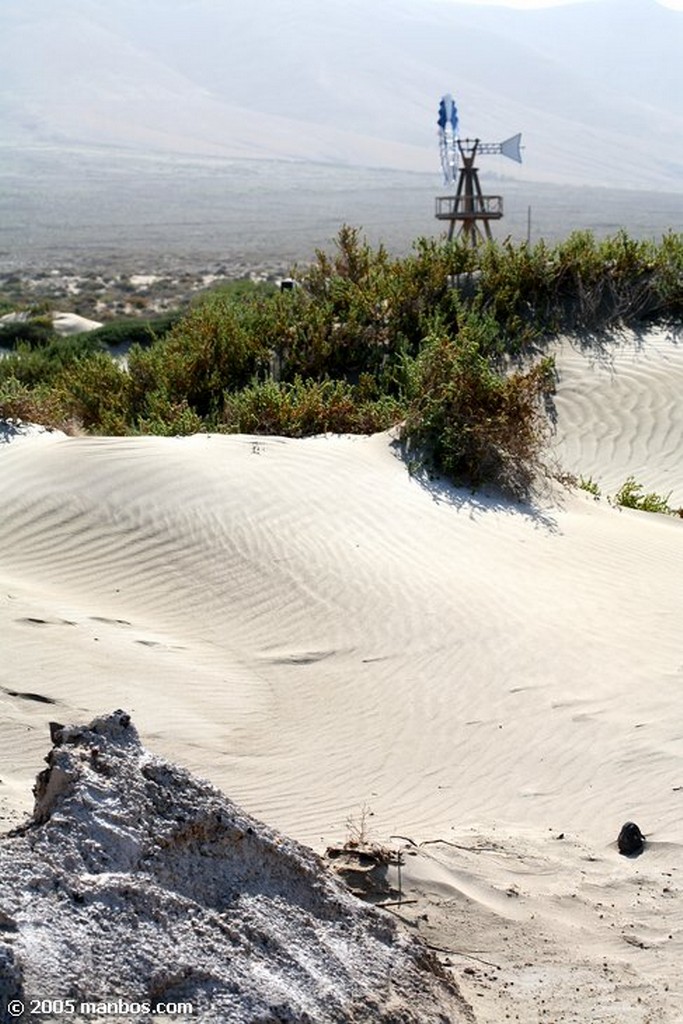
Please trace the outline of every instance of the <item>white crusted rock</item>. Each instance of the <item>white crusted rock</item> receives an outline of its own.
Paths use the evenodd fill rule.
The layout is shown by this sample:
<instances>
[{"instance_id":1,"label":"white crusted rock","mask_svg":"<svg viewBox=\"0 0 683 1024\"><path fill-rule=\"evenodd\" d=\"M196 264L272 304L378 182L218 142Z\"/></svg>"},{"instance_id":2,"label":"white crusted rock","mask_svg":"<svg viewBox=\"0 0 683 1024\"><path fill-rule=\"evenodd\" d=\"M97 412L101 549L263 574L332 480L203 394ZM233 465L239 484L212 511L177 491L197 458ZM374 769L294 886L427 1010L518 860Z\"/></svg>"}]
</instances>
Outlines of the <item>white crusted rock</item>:
<instances>
[{"instance_id":1,"label":"white crusted rock","mask_svg":"<svg viewBox=\"0 0 683 1024\"><path fill-rule=\"evenodd\" d=\"M126 1000L133 1003L190 1002L195 1020L236 1024L339 1022L343 1024L447 1024L474 1019L455 985L421 943L403 934L390 916L360 902L328 872L318 855L250 817L209 784L144 750L128 715L119 710L84 727L52 725L53 747L37 783L34 818L0 842L0 906L15 928L1 935L14 973L0 983L0 1003L19 991L28 999L56 993L75 1000Z\"/></svg>"}]
</instances>

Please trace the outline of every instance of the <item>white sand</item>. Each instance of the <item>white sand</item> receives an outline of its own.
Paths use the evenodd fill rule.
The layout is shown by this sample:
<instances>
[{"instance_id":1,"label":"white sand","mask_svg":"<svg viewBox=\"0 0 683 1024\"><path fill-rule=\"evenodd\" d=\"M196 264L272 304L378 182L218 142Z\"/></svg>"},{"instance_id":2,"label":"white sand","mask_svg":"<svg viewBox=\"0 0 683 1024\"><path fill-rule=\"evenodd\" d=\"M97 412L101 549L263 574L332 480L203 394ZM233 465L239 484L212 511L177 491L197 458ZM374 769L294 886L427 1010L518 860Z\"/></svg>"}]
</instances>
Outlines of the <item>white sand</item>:
<instances>
[{"instance_id":1,"label":"white sand","mask_svg":"<svg viewBox=\"0 0 683 1024\"><path fill-rule=\"evenodd\" d=\"M406 835L416 844L439 838L480 852L430 844L408 859L405 880L422 901L405 912L428 912L431 942L459 952L450 960L481 1021L506 1020L677 1021L683 1016L682 948L683 716L683 520L613 508L581 492L559 491L535 509L410 478L388 435L371 438L272 439L239 437L72 439L5 446L0 455L0 629L2 633L0 810L9 824L31 806L30 786L46 748L47 720L80 721L120 706L132 713L146 745L208 778L251 813L316 848L343 837L365 805L373 838ZM612 493L629 473L683 505L683 444L679 398L683 376L681 347L655 334L637 356L618 349L609 371L568 350L560 363L558 451L568 469L595 477ZM612 844L622 823L632 817L652 840L638 860L622 859Z\"/></svg>"},{"instance_id":2,"label":"white sand","mask_svg":"<svg viewBox=\"0 0 683 1024\"><path fill-rule=\"evenodd\" d=\"M53 328L59 334L63 336L83 333L91 331L104 326L101 322L86 318L77 314L64 312L57 312L53 314Z\"/></svg>"},{"instance_id":3,"label":"white sand","mask_svg":"<svg viewBox=\"0 0 683 1024\"><path fill-rule=\"evenodd\" d=\"M671 495L671 505L683 507L683 332L663 329L640 335L626 331L621 338L606 345L602 353L584 349L567 339L558 347L557 360L561 383L557 401L558 424L557 443L559 456L567 469L596 481L604 493L614 495L630 474L649 491Z\"/></svg>"},{"instance_id":4,"label":"white sand","mask_svg":"<svg viewBox=\"0 0 683 1024\"><path fill-rule=\"evenodd\" d=\"M91 331L104 326L101 322L86 318L77 314L68 312L53 312L51 316L54 330L58 335L67 336ZM14 312L0 317L0 341L2 337L1 328L3 324L12 324L18 322L25 322L31 319L30 314L23 312Z\"/></svg>"}]
</instances>

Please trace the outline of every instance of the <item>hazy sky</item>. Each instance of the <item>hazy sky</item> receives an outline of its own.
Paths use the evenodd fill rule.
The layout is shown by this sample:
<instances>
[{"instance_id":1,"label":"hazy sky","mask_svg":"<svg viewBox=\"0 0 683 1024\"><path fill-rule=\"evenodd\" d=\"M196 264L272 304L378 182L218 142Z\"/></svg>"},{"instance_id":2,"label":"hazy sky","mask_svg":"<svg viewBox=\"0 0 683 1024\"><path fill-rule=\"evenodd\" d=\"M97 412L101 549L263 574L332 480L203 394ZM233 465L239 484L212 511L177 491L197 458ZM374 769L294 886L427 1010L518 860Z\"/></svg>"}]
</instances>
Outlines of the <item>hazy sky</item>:
<instances>
[{"instance_id":1,"label":"hazy sky","mask_svg":"<svg viewBox=\"0 0 683 1024\"><path fill-rule=\"evenodd\" d=\"M536 9L545 7L560 6L572 3L588 2L588 0L449 0L449 2L463 2L485 6L504 6L513 7L521 9ZM683 0L656 0L660 5L673 9L683 11Z\"/></svg>"}]
</instances>

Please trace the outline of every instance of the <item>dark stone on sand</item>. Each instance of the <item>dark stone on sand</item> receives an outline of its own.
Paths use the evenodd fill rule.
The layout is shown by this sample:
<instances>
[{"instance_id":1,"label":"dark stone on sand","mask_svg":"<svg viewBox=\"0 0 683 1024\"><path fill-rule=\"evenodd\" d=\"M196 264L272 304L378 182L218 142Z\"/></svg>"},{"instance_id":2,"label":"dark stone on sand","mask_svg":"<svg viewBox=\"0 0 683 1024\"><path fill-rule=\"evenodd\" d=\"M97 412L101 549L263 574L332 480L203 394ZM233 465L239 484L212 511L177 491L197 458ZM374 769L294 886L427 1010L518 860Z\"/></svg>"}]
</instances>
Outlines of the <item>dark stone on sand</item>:
<instances>
[{"instance_id":1,"label":"dark stone on sand","mask_svg":"<svg viewBox=\"0 0 683 1024\"><path fill-rule=\"evenodd\" d=\"M49 723L50 737L51 741L55 746L59 746L61 743L61 735L64 728L62 724L50 721Z\"/></svg>"},{"instance_id":2,"label":"dark stone on sand","mask_svg":"<svg viewBox=\"0 0 683 1024\"><path fill-rule=\"evenodd\" d=\"M617 843L620 854L627 855L634 855L642 852L644 845L645 839L638 826L633 822L629 821L623 825L618 836Z\"/></svg>"}]
</instances>

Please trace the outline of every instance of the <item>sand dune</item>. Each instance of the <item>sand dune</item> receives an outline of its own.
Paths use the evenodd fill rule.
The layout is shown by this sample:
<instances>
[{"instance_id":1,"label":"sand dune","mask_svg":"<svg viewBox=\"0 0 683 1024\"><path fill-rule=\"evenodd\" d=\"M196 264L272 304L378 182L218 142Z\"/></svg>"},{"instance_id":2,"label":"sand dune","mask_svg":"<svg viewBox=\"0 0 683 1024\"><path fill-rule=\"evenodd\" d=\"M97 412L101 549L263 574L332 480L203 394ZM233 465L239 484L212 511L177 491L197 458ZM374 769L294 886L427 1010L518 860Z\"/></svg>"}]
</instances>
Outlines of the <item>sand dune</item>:
<instances>
[{"instance_id":1,"label":"sand dune","mask_svg":"<svg viewBox=\"0 0 683 1024\"><path fill-rule=\"evenodd\" d=\"M76 721L122 706L133 714L145 744L209 779L256 816L318 849L345 836L350 818L383 842L391 835L497 848L496 856L423 845L417 857L428 880L406 876L445 942L457 907L459 951L507 966L497 977L519 984L514 998L483 974L462 975L471 959L455 959L458 977L471 985L479 1020L504 1020L504 1010L563 1005L573 984L588 1007L586 977L595 977L602 1015L562 1020L647 1021L638 1000L656 976L671 992L657 996L661 1020L679 1020L683 992L674 967L683 936L681 910L683 645L680 630L683 524L679 519L613 508L582 492L556 489L527 507L410 476L390 435L292 440L244 437L31 439L0 451L2 486L0 619L5 655L0 673L0 737L4 751L0 811L9 823L31 808L30 785L42 758L47 720ZM568 347L561 353L556 454L572 471L595 476L608 491L630 474L683 503L680 412L681 348L657 334L638 351L623 346L606 365ZM638 862L620 859L613 844L622 822L633 817L652 841ZM630 942L627 919L648 951ZM509 895L516 872L519 892Z\"/></svg>"},{"instance_id":2,"label":"sand dune","mask_svg":"<svg viewBox=\"0 0 683 1024\"><path fill-rule=\"evenodd\" d=\"M51 315L54 332L62 336L78 334L94 330L103 326L101 322L92 320L74 313L64 312L53 312ZM22 312L14 312L0 317L0 332L4 325L26 322L30 320L29 314Z\"/></svg>"},{"instance_id":3,"label":"sand dune","mask_svg":"<svg viewBox=\"0 0 683 1024\"><path fill-rule=\"evenodd\" d=\"M311 843L338 832L353 809L369 803L382 830L442 830L461 820L552 823L558 811L600 833L616 791L635 784L649 808L664 779L676 782L677 760L664 756L643 779L639 757L623 766L623 751L650 744L648 733L634 733L667 704L680 680L679 640L671 616L680 595L677 522L595 506L590 497L565 495L562 507L535 512L412 480L385 436L297 441L202 436L185 439L72 439L5 452L2 466L8 485L4 521L7 630L30 688L63 703L61 714L93 712L106 693L112 703L133 708L145 733L171 743L177 758L204 772L261 816ZM202 750L184 746L185 731L195 745L200 726ZM599 791L588 792L599 769L604 781Z\"/></svg>"},{"instance_id":4,"label":"sand dune","mask_svg":"<svg viewBox=\"0 0 683 1024\"><path fill-rule=\"evenodd\" d=\"M630 331L610 339L601 350L567 339L558 347L557 358L561 384L557 400L558 428L556 441L559 459L570 470L585 477L593 477L605 493L614 494L630 474L648 490L671 495L671 505L683 507L683 407L679 399L683 389L683 336L680 329L649 330L644 336Z\"/></svg>"}]
</instances>

